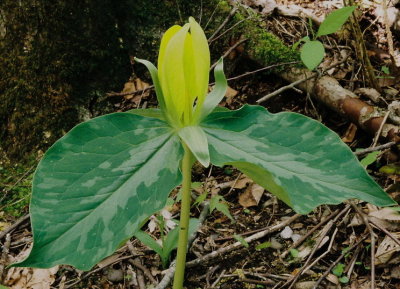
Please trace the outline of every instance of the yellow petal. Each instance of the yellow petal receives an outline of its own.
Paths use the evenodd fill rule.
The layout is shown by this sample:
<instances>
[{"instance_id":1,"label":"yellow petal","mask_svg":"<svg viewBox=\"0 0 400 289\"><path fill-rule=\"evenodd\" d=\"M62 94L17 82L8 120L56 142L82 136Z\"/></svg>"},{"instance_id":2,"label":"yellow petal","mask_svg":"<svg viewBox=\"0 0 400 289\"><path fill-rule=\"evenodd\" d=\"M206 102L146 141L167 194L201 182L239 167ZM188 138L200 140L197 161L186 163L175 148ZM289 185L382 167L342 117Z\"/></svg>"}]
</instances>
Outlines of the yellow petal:
<instances>
[{"instance_id":1,"label":"yellow petal","mask_svg":"<svg viewBox=\"0 0 400 289\"><path fill-rule=\"evenodd\" d=\"M191 36L193 45L193 61L194 68L196 72L195 91L196 97L198 98L197 103L200 108L203 103L208 90L209 73L210 65L210 53L208 44L207 39L204 32L200 26L192 16L189 19Z\"/></svg>"},{"instance_id":2,"label":"yellow petal","mask_svg":"<svg viewBox=\"0 0 400 289\"><path fill-rule=\"evenodd\" d=\"M159 64L159 76L164 95L167 108L178 120L180 120L187 105L188 100L186 96L186 92L184 70L184 57L185 39L188 33L189 25L188 23L170 38L165 48L165 52L161 57L161 61Z\"/></svg>"}]
</instances>

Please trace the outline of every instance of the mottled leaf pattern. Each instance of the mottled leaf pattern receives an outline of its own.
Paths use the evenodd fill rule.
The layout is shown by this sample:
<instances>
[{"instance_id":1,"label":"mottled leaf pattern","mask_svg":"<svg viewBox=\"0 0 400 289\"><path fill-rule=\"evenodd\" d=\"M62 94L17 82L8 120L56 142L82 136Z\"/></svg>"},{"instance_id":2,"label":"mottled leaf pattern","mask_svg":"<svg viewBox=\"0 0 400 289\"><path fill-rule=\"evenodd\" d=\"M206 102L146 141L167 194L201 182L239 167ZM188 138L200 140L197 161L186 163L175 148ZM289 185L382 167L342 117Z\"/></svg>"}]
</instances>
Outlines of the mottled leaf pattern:
<instances>
[{"instance_id":1,"label":"mottled leaf pattern","mask_svg":"<svg viewBox=\"0 0 400 289\"><path fill-rule=\"evenodd\" d=\"M246 106L239 110L226 112L214 112L201 124L208 138L211 163L218 166L230 164L237 167L258 183L277 196L300 213L307 213L318 205L325 204L337 204L348 198L358 198L372 203L379 206L385 206L394 204L393 200L376 184L359 163L351 151L340 139L336 134L318 122L299 114L286 112L275 114L270 113L260 106Z\"/></svg>"},{"instance_id":2,"label":"mottled leaf pattern","mask_svg":"<svg viewBox=\"0 0 400 289\"><path fill-rule=\"evenodd\" d=\"M163 207L171 190L181 183L180 163L183 153L179 138L172 131L168 124L161 120L128 113L115 113L90 120L77 126L52 146L40 163L34 176L32 200L30 209L33 229L34 243L30 256L22 262L15 265L45 268L51 267L57 264L70 264L81 270L88 270L103 258L114 252L126 239L130 238L143 220Z\"/></svg>"}]
</instances>

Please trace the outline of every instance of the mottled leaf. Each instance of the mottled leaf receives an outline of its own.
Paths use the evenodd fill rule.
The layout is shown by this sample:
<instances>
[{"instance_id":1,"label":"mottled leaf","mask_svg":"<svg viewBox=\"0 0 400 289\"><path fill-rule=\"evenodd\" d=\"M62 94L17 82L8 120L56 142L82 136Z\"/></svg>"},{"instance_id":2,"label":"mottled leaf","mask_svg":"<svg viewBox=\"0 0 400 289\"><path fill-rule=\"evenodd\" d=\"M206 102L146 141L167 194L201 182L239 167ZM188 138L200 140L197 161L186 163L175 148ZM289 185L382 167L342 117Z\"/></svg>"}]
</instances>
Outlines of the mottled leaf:
<instances>
[{"instance_id":1,"label":"mottled leaf","mask_svg":"<svg viewBox=\"0 0 400 289\"><path fill-rule=\"evenodd\" d=\"M181 182L179 164L183 153L178 136L173 133L167 123L158 119L141 116L129 113L115 113L90 120L75 127L49 149L40 163L34 176L32 198L30 209L34 240L33 248L28 258L16 266L47 268L59 264L68 264L82 270L88 270L103 258L114 252L124 241L132 236L143 220L164 207L169 192Z\"/></svg>"},{"instance_id":2,"label":"mottled leaf","mask_svg":"<svg viewBox=\"0 0 400 289\"><path fill-rule=\"evenodd\" d=\"M317 206L323 204L337 204L347 199L354 198L361 199L379 206L393 205L394 201L375 183L358 161L352 152L340 139L336 134L318 122L299 114L286 112L271 114L262 107L245 105L241 110L225 112L213 112L202 124L208 139L211 163L218 166L233 165L300 213L307 213Z\"/></svg>"}]
</instances>

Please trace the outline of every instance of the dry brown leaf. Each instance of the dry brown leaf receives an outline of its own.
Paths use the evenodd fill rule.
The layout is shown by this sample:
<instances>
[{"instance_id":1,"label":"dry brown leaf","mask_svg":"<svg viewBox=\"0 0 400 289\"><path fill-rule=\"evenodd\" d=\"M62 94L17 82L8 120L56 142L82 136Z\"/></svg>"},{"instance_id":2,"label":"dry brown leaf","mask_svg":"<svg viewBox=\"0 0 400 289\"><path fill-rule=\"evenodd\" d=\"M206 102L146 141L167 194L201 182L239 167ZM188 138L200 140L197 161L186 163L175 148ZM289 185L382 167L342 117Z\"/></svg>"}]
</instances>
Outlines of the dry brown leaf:
<instances>
[{"instance_id":1,"label":"dry brown leaf","mask_svg":"<svg viewBox=\"0 0 400 289\"><path fill-rule=\"evenodd\" d=\"M114 254L112 255L107 257L102 260L97 264L99 266L97 267L103 268L113 263L119 259L122 255L123 254Z\"/></svg>"},{"instance_id":2,"label":"dry brown leaf","mask_svg":"<svg viewBox=\"0 0 400 289\"><path fill-rule=\"evenodd\" d=\"M338 277L336 275L329 273L327 277L326 278L327 280L336 285L339 285L340 283Z\"/></svg>"},{"instance_id":3,"label":"dry brown leaf","mask_svg":"<svg viewBox=\"0 0 400 289\"><path fill-rule=\"evenodd\" d=\"M400 213L390 208L383 208L376 211L372 212L369 213L368 216L377 218L383 220L391 221L396 222L400 222Z\"/></svg>"},{"instance_id":4,"label":"dry brown leaf","mask_svg":"<svg viewBox=\"0 0 400 289\"><path fill-rule=\"evenodd\" d=\"M247 177L248 176L242 175L236 183L232 182L232 185L234 185L234 188L237 189L242 189L248 186L248 184L252 183L252 180Z\"/></svg>"},{"instance_id":5,"label":"dry brown leaf","mask_svg":"<svg viewBox=\"0 0 400 289\"><path fill-rule=\"evenodd\" d=\"M350 143L353 142L354 138L357 131L357 126L355 124L351 123L350 124L346 131L344 136L342 137L342 141L346 143Z\"/></svg>"},{"instance_id":6,"label":"dry brown leaf","mask_svg":"<svg viewBox=\"0 0 400 289\"><path fill-rule=\"evenodd\" d=\"M377 249L375 257L375 264L378 265L385 264L390 260L394 253L400 251L400 246L395 242L388 236L385 236L384 240L380 243ZM400 235L400 232L393 232L392 235L398 239L399 239Z\"/></svg>"},{"instance_id":7,"label":"dry brown leaf","mask_svg":"<svg viewBox=\"0 0 400 289\"><path fill-rule=\"evenodd\" d=\"M55 274L58 272L59 266L56 266L48 269L28 268L14 267L9 269L4 280L4 285L5 285L13 289L50 289L55 280ZM26 258L29 254L31 248L27 248L27 249L23 251L17 256L13 258L10 258L10 264L21 261Z\"/></svg>"},{"instance_id":8,"label":"dry brown leaf","mask_svg":"<svg viewBox=\"0 0 400 289\"><path fill-rule=\"evenodd\" d=\"M238 91L228 86L227 90L225 94L226 99L226 103L230 105L232 104L234 97L236 97L238 95Z\"/></svg>"},{"instance_id":9,"label":"dry brown leaf","mask_svg":"<svg viewBox=\"0 0 400 289\"><path fill-rule=\"evenodd\" d=\"M242 193L239 197L239 204L246 208L253 206L257 206L264 192L264 188L254 183L247 187L247 188L244 193Z\"/></svg>"}]
</instances>

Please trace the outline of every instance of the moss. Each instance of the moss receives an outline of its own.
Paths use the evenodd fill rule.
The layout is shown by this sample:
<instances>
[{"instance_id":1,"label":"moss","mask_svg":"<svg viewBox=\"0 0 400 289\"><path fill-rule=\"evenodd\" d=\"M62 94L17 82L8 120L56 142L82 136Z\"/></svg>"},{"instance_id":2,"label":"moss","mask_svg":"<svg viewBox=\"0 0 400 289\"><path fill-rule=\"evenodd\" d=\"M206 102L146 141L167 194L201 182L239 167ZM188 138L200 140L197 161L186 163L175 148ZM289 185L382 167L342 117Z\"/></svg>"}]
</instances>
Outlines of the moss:
<instances>
[{"instance_id":1,"label":"moss","mask_svg":"<svg viewBox=\"0 0 400 289\"><path fill-rule=\"evenodd\" d=\"M241 8L239 13L235 14L234 21L237 22L242 21L238 28L236 33L240 33L242 37L247 39L245 51L252 59L266 66L278 63L283 63L296 61L300 60L298 51L286 46L281 40L267 30L266 24L260 16L255 14L252 10ZM275 72L279 71L279 68L274 70Z\"/></svg>"}]
</instances>

